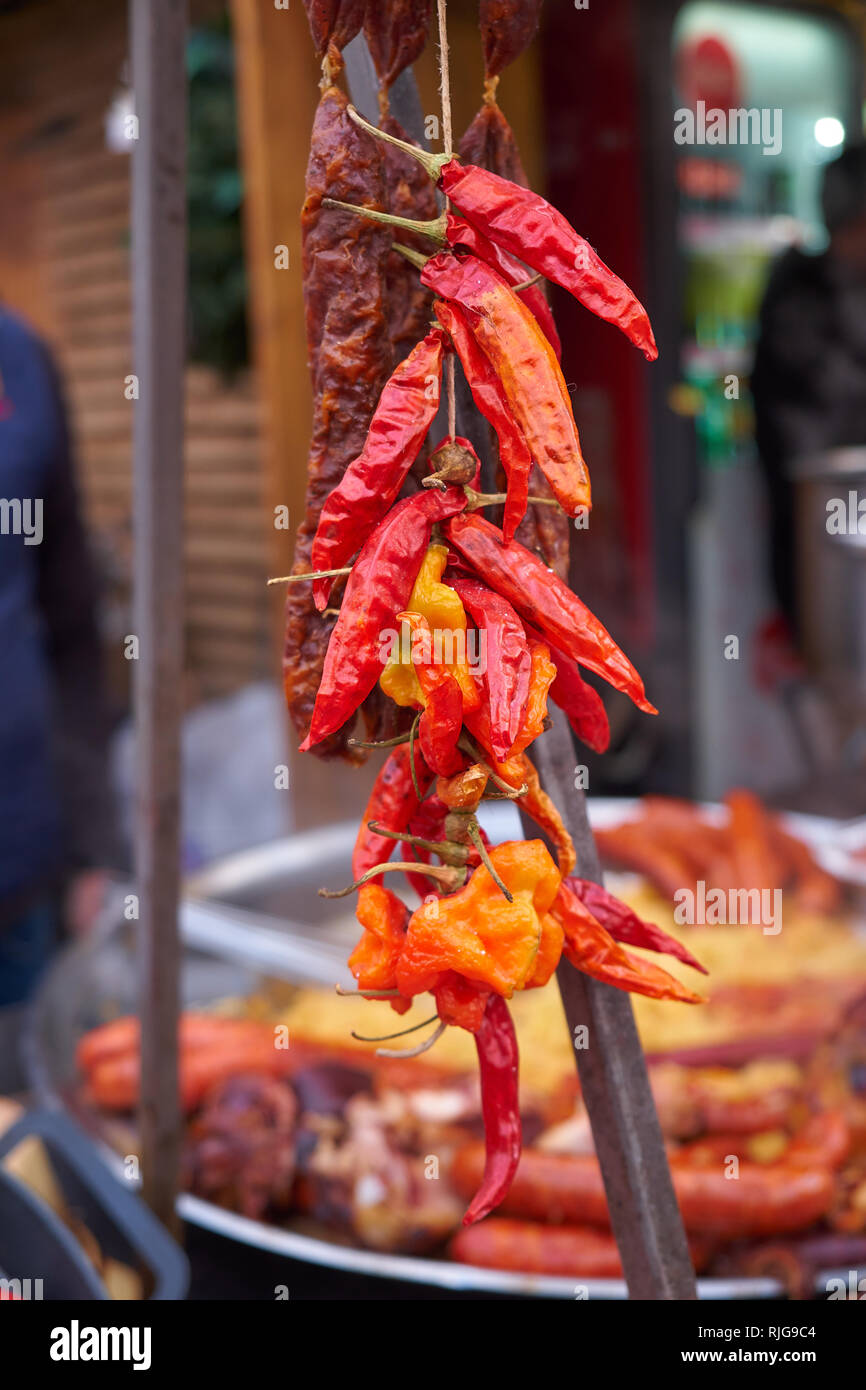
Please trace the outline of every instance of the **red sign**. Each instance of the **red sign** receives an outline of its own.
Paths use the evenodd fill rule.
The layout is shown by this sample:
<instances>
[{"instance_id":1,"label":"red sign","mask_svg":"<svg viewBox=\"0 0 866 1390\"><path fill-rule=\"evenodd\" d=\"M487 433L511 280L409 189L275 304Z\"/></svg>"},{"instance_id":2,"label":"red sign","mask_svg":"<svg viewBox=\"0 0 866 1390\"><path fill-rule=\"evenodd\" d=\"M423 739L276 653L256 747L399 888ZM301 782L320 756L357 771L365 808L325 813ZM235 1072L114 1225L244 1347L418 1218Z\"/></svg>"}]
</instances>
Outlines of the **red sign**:
<instances>
[{"instance_id":1,"label":"red sign","mask_svg":"<svg viewBox=\"0 0 866 1390\"><path fill-rule=\"evenodd\" d=\"M677 83L686 106L694 109L699 101L704 101L707 111L713 108L725 110L739 107L741 91L740 69L735 55L722 40L713 35L688 40L679 47L675 62Z\"/></svg>"}]
</instances>

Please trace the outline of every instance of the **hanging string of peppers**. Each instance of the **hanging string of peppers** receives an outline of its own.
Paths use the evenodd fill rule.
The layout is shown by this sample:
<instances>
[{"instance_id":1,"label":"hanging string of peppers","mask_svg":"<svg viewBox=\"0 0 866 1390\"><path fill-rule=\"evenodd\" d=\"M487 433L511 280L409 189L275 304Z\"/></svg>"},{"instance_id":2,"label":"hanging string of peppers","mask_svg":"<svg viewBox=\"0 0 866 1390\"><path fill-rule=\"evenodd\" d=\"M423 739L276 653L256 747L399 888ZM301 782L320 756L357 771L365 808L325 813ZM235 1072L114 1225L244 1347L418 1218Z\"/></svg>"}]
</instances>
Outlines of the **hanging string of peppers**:
<instances>
[{"instance_id":1,"label":"hanging string of peppers","mask_svg":"<svg viewBox=\"0 0 866 1390\"><path fill-rule=\"evenodd\" d=\"M465 158L467 148L519 170L513 138L494 98L500 70L523 50L535 31L541 3L481 3L486 78L484 104L462 144L463 157L426 153L396 133L387 111L388 85L424 45L431 0L365 7L363 0L305 0L327 79L314 133L304 217L306 306L317 409L307 511L290 588L286 652L287 692L307 750L361 756L372 746L388 748L354 845L351 886L325 896L356 894L361 937L348 962L361 993L405 1014L418 994L433 994L435 1031L401 1056L427 1051L447 1025L473 1033L479 1057L487 1157L481 1185L464 1218L470 1224L495 1209L509 1189L521 1153L517 1043L506 1001L517 991L546 986L562 956L599 981L656 998L698 1003L700 996L626 946L662 953L702 970L686 949L600 887L577 876L574 847L556 807L541 787L527 751L545 729L548 698L559 704L586 745L603 752L610 738L603 702L580 673L585 667L653 714L640 676L608 632L565 583L560 539L569 519L592 507L590 481L560 364L560 341L538 277L554 280L653 359L657 351L646 312L634 295L555 209L523 184ZM448 437L425 458L426 437L439 405L444 367L451 353L459 360L478 409L496 432L504 492L482 493L479 462L468 440ZM341 47L363 24L382 85L380 128L363 120L333 84ZM491 798L518 799L554 848L556 860L541 839L490 846L477 818L480 805ZM405 356L391 331L392 375L380 382L390 265L400 328L414 315L418 338ZM353 739L354 714L376 698L387 702L396 734ZM547 554L536 525L529 548L519 538L530 512L557 519L552 554ZM396 872L422 900L413 911L381 880ZM406 207L434 209L436 187L449 201L439 216L407 216ZM400 160L398 211L383 205L392 186L395 154ZM342 351L321 351L335 331L343 331ZM502 527L484 518L484 510L504 505ZM407 163L427 180L426 192L405 175ZM393 281L393 255L402 255L400 282Z\"/></svg>"}]
</instances>

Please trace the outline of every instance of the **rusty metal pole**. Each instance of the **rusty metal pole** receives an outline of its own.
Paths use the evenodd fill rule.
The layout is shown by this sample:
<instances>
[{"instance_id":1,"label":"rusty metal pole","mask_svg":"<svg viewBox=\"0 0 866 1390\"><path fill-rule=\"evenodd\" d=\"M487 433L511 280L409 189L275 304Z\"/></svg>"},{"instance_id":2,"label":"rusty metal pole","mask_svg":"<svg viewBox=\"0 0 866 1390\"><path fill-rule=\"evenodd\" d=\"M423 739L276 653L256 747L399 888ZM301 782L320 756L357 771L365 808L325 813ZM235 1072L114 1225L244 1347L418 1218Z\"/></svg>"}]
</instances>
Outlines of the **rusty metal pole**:
<instances>
[{"instance_id":1,"label":"rusty metal pole","mask_svg":"<svg viewBox=\"0 0 866 1390\"><path fill-rule=\"evenodd\" d=\"M662 1300L696 1299L695 1277L671 1177L629 994L585 976L563 959L556 973L568 1027L574 1045L582 1096L587 1108L606 1191L611 1220L631 1298ZM575 749L565 715L556 707L551 708L552 727L533 744L532 757L542 785L555 802L574 841L581 877L603 882L583 791L574 787ZM521 812L525 834L537 839L538 827Z\"/></svg>"},{"instance_id":2,"label":"rusty metal pole","mask_svg":"<svg viewBox=\"0 0 866 1390\"><path fill-rule=\"evenodd\" d=\"M131 244L134 370L137 381L133 442L134 630L138 643L134 690L137 755L137 800L135 820L135 869L139 906L140 1015L142 1024L140 1121L142 1190L152 1210L167 1226L174 1226L181 1134L177 1065L180 952L178 929L180 814L180 735L183 652L183 417L186 344L186 87L185 54L187 11L185 0L130 0L132 78L139 133L132 157Z\"/></svg>"}]
</instances>

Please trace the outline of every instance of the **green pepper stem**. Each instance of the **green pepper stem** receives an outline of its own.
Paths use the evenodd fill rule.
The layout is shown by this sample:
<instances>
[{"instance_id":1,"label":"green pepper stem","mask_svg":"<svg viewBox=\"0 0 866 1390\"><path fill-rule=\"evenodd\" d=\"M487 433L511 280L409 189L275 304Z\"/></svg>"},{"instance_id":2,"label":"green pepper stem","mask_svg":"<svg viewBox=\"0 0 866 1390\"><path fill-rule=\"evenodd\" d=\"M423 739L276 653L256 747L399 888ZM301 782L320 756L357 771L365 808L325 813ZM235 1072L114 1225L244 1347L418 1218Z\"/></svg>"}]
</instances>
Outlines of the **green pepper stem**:
<instances>
[{"instance_id":1,"label":"green pepper stem","mask_svg":"<svg viewBox=\"0 0 866 1390\"><path fill-rule=\"evenodd\" d=\"M540 282L545 278L541 272L537 272L524 281L510 287L514 292L518 293Z\"/></svg>"},{"instance_id":2,"label":"green pepper stem","mask_svg":"<svg viewBox=\"0 0 866 1390\"><path fill-rule=\"evenodd\" d=\"M273 577L267 580L267 585L288 584L305 581L312 581L320 578L338 576L351 573L352 566L310 572L305 572L287 576Z\"/></svg>"},{"instance_id":3,"label":"green pepper stem","mask_svg":"<svg viewBox=\"0 0 866 1390\"><path fill-rule=\"evenodd\" d=\"M513 896L498 873L490 858L489 854L481 836L477 821L473 819L468 824L468 833L473 844L478 852L483 864L509 903L513 903Z\"/></svg>"},{"instance_id":4,"label":"green pepper stem","mask_svg":"<svg viewBox=\"0 0 866 1390\"><path fill-rule=\"evenodd\" d=\"M399 242L391 242L391 249L399 253L412 263L417 269L423 269L427 262L430 258Z\"/></svg>"},{"instance_id":5,"label":"green pepper stem","mask_svg":"<svg viewBox=\"0 0 866 1390\"><path fill-rule=\"evenodd\" d=\"M422 798L415 762L415 742L420 721L420 710L416 715L409 732L409 756L410 772L414 790L419 802Z\"/></svg>"},{"instance_id":6,"label":"green pepper stem","mask_svg":"<svg viewBox=\"0 0 866 1390\"><path fill-rule=\"evenodd\" d=\"M480 493L468 486L463 486L468 500L466 510L471 511L487 506L504 504L507 500L507 493ZM556 498L539 496L527 496L527 504L542 505L549 505L560 508L560 504Z\"/></svg>"},{"instance_id":7,"label":"green pepper stem","mask_svg":"<svg viewBox=\"0 0 866 1390\"><path fill-rule=\"evenodd\" d=\"M318 895L327 899L337 899L349 896L353 892L375 877L385 873L398 871L412 873L418 873L443 883L452 889L455 881L453 868L443 865L427 865L416 862L395 861L378 864L374 866L353 883L341 890L328 890L320 887Z\"/></svg>"},{"instance_id":8,"label":"green pepper stem","mask_svg":"<svg viewBox=\"0 0 866 1390\"><path fill-rule=\"evenodd\" d=\"M455 157L450 153L432 154L413 144L397 138L369 123L361 116L353 105L349 104L347 108L347 115L357 126L376 138L392 144L422 164L429 176L434 182L438 182L443 167Z\"/></svg>"},{"instance_id":9,"label":"green pepper stem","mask_svg":"<svg viewBox=\"0 0 866 1390\"><path fill-rule=\"evenodd\" d=\"M408 731L404 733L387 740L373 741L369 741L352 738L347 739L348 746L353 747L369 749L385 749L399 746L408 742L410 736Z\"/></svg>"},{"instance_id":10,"label":"green pepper stem","mask_svg":"<svg viewBox=\"0 0 866 1390\"><path fill-rule=\"evenodd\" d=\"M391 1040L400 1037L416 1032L432 1023L437 1022L438 1014L433 1016L419 1023L391 1033L391 1034L375 1036L367 1036L358 1034L353 1030L350 1035L357 1040L365 1042L378 1042Z\"/></svg>"},{"instance_id":11,"label":"green pepper stem","mask_svg":"<svg viewBox=\"0 0 866 1390\"><path fill-rule=\"evenodd\" d=\"M381 826L375 821L368 821L368 827L375 834L407 844L414 848L421 849L436 853L446 863L458 867L464 866L468 858L466 847L448 840L434 841L415 836L405 832L397 832Z\"/></svg>"},{"instance_id":12,"label":"green pepper stem","mask_svg":"<svg viewBox=\"0 0 866 1390\"><path fill-rule=\"evenodd\" d=\"M361 997L373 999L378 999L397 998L401 997L399 990L379 990L345 989L338 984L335 987L336 994L342 997Z\"/></svg>"},{"instance_id":13,"label":"green pepper stem","mask_svg":"<svg viewBox=\"0 0 866 1390\"><path fill-rule=\"evenodd\" d=\"M446 836L449 840L459 844L468 844L470 840L468 829L469 824L476 821L475 812L466 808L459 808L451 807L444 820L444 828Z\"/></svg>"},{"instance_id":14,"label":"green pepper stem","mask_svg":"<svg viewBox=\"0 0 866 1390\"><path fill-rule=\"evenodd\" d=\"M401 1058L411 1058L422 1054L432 1047L445 1030L446 1025L443 1021L437 1028L425 1041L414 1048L405 1050L397 1049L386 1049L378 1048L375 1055L380 1057Z\"/></svg>"},{"instance_id":15,"label":"green pepper stem","mask_svg":"<svg viewBox=\"0 0 866 1390\"><path fill-rule=\"evenodd\" d=\"M322 206L341 209L355 213L373 221L401 228L427 237L444 245L446 240L446 222L444 214L434 220L416 220L330 198L323 197Z\"/></svg>"}]
</instances>

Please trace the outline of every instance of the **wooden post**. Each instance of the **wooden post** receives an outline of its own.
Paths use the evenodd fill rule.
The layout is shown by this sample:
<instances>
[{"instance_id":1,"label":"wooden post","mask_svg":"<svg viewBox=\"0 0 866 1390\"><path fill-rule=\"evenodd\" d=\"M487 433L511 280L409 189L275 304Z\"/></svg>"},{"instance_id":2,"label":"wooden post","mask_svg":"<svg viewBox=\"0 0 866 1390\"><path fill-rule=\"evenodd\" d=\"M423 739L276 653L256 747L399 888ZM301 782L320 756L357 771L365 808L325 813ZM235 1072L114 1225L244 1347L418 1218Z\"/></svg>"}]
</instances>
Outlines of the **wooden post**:
<instances>
[{"instance_id":1,"label":"wooden post","mask_svg":"<svg viewBox=\"0 0 866 1390\"><path fill-rule=\"evenodd\" d=\"M318 73L303 4L278 9L268 0L231 0L243 160L246 261L249 275L252 339L265 421L266 529L264 533L271 575L287 574L291 567L295 536L304 514L311 417L311 399L304 312L300 215L303 200L310 131L318 97ZM368 788L356 769L297 754L297 738L287 730L287 756L290 767L292 802L300 829L361 814ZM272 594L275 656L282 656L285 590L275 585ZM275 530L273 506L289 506L291 530ZM278 260L278 248L285 248L289 261Z\"/></svg>"},{"instance_id":2,"label":"wooden post","mask_svg":"<svg viewBox=\"0 0 866 1390\"><path fill-rule=\"evenodd\" d=\"M231 0L244 186L244 214L253 345L265 414L266 495L271 503L290 506L291 534L269 527L271 573L286 573L290 565L293 534L304 512L307 453L311 419L310 387L306 359L300 220L311 122L317 99L317 76L303 4L281 9L260 0ZM284 592L272 593L281 614ZM288 264L277 260L280 246L286 249Z\"/></svg>"},{"instance_id":3,"label":"wooden post","mask_svg":"<svg viewBox=\"0 0 866 1390\"><path fill-rule=\"evenodd\" d=\"M140 1121L143 1191L152 1210L168 1227L174 1227L181 1135L177 1066L180 952L178 926L180 811L179 781L183 641L183 407L186 334L186 89L185 48L187 21L186 0L131 0L131 58L138 137L132 158L131 264L132 268L134 369L137 379L133 449L134 592L135 634L139 645L134 685L138 767L135 836L135 867L139 905L140 1015L142 1024Z\"/></svg>"}]
</instances>

